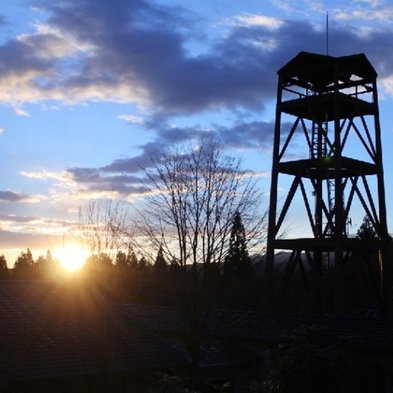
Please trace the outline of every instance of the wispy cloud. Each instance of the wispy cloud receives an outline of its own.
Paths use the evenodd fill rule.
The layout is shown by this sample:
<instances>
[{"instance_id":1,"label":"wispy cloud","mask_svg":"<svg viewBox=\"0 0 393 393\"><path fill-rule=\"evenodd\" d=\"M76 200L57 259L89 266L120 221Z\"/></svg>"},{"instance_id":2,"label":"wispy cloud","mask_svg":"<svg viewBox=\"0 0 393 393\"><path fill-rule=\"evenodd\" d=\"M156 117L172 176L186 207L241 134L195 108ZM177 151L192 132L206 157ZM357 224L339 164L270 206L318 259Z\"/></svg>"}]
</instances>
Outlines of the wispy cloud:
<instances>
[{"instance_id":1,"label":"wispy cloud","mask_svg":"<svg viewBox=\"0 0 393 393\"><path fill-rule=\"evenodd\" d=\"M30 117L30 114L22 109L20 108L15 108L14 111L15 114L19 116Z\"/></svg>"},{"instance_id":2,"label":"wispy cloud","mask_svg":"<svg viewBox=\"0 0 393 393\"><path fill-rule=\"evenodd\" d=\"M267 27L272 29L276 29L283 25L283 21L277 18L259 14L244 14L236 17L237 20L243 24L249 26L262 26Z\"/></svg>"},{"instance_id":3,"label":"wispy cloud","mask_svg":"<svg viewBox=\"0 0 393 393\"><path fill-rule=\"evenodd\" d=\"M124 120L129 123L135 123L139 124L144 123L144 119L142 117L133 115L121 115L118 117L120 120Z\"/></svg>"},{"instance_id":4,"label":"wispy cloud","mask_svg":"<svg viewBox=\"0 0 393 393\"><path fill-rule=\"evenodd\" d=\"M393 20L393 5L386 2L378 0L374 1L375 0L368 1L364 0L362 1L356 1L350 4L350 6L344 7L342 6L334 11L334 15L335 19L339 20L352 21L356 20L365 21L378 21L386 23L391 23Z\"/></svg>"},{"instance_id":5,"label":"wispy cloud","mask_svg":"<svg viewBox=\"0 0 393 393\"><path fill-rule=\"evenodd\" d=\"M48 179L53 179L63 181L69 181L71 180L67 172L66 171L60 172L56 172L44 170L40 172L34 172L22 171L19 173L23 176L30 178L45 180Z\"/></svg>"}]
</instances>

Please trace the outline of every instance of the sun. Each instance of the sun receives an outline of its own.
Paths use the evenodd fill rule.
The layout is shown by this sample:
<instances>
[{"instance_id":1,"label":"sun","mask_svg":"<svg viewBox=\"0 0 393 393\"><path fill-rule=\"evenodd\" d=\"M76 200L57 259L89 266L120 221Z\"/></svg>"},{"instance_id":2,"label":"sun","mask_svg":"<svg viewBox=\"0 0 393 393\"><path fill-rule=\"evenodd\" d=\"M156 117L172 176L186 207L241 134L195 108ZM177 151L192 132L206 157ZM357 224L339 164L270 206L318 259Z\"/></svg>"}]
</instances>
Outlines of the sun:
<instances>
[{"instance_id":1,"label":"sun","mask_svg":"<svg viewBox=\"0 0 393 393\"><path fill-rule=\"evenodd\" d=\"M62 265L66 270L70 271L74 271L80 269L83 265L85 261L88 256L87 250L82 247L78 245L73 243L69 243L61 247L56 248L53 253L55 258L59 259Z\"/></svg>"}]
</instances>

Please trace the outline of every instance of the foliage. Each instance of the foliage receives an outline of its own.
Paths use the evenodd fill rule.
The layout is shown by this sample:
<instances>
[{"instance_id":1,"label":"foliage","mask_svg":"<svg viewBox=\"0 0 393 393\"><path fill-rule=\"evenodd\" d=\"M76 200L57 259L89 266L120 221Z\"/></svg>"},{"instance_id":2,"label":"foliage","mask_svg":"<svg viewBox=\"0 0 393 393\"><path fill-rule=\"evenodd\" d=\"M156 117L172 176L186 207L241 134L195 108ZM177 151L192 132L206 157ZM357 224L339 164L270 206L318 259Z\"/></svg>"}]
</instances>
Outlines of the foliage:
<instances>
[{"instance_id":1,"label":"foliage","mask_svg":"<svg viewBox=\"0 0 393 393\"><path fill-rule=\"evenodd\" d=\"M19 279L25 279L29 280L38 278L39 272L35 265L33 257L29 247L26 252L21 252L14 264L13 274L14 278Z\"/></svg>"},{"instance_id":2,"label":"foliage","mask_svg":"<svg viewBox=\"0 0 393 393\"><path fill-rule=\"evenodd\" d=\"M231 383L215 384L205 383L201 383L197 390L189 388L189 381L187 375L184 373L179 372L175 370L170 371L172 372L158 372L154 374L153 378L153 386L149 389L149 393L198 393L204 391L220 393L233 392L233 387Z\"/></svg>"},{"instance_id":3,"label":"foliage","mask_svg":"<svg viewBox=\"0 0 393 393\"><path fill-rule=\"evenodd\" d=\"M309 393L319 392L324 393L359 392L359 379L353 378L356 366L350 353L344 347L342 339L325 328L304 326L293 331L286 339L272 354L272 362L269 372L268 379L265 384L265 393Z\"/></svg>"},{"instance_id":4,"label":"foliage","mask_svg":"<svg viewBox=\"0 0 393 393\"><path fill-rule=\"evenodd\" d=\"M165 271L167 266L167 263L164 257L164 253L163 248L164 247L160 246L154 264L154 268L158 271Z\"/></svg>"},{"instance_id":5,"label":"foliage","mask_svg":"<svg viewBox=\"0 0 393 393\"><path fill-rule=\"evenodd\" d=\"M119 250L116 255L115 263L116 267L120 269L124 269L128 267L129 265L128 255L124 252L120 250Z\"/></svg>"},{"instance_id":6,"label":"foliage","mask_svg":"<svg viewBox=\"0 0 393 393\"><path fill-rule=\"evenodd\" d=\"M107 254L103 252L99 252L101 253L91 255L87 258L85 263L84 268L88 270L95 270L101 268L109 268L113 265L111 257Z\"/></svg>"},{"instance_id":7,"label":"foliage","mask_svg":"<svg viewBox=\"0 0 393 393\"><path fill-rule=\"evenodd\" d=\"M357 237L363 240L368 239L373 239L377 237L377 235L373 225L369 217L365 216L362 223L357 232Z\"/></svg>"},{"instance_id":8,"label":"foliage","mask_svg":"<svg viewBox=\"0 0 393 393\"><path fill-rule=\"evenodd\" d=\"M26 252L21 252L21 253L18 257L14 265L14 269L23 269L31 267L34 265L34 262L32 254L29 248L28 248Z\"/></svg>"},{"instance_id":9,"label":"foliage","mask_svg":"<svg viewBox=\"0 0 393 393\"><path fill-rule=\"evenodd\" d=\"M3 253L1 256L0 254L0 279L5 279L9 277L9 273L6 259Z\"/></svg>"},{"instance_id":10,"label":"foliage","mask_svg":"<svg viewBox=\"0 0 393 393\"><path fill-rule=\"evenodd\" d=\"M174 370L168 373L158 372L154 374L153 381L153 385L149 392L150 393L192 393L187 387L187 376Z\"/></svg>"},{"instance_id":11,"label":"foliage","mask_svg":"<svg viewBox=\"0 0 393 393\"><path fill-rule=\"evenodd\" d=\"M117 268L123 269L128 268L132 269L136 269L138 265L138 260L131 246L126 254L124 251L119 250L116 255L115 264Z\"/></svg>"},{"instance_id":12,"label":"foliage","mask_svg":"<svg viewBox=\"0 0 393 393\"><path fill-rule=\"evenodd\" d=\"M3 253L1 256L0 254L0 270L3 270L8 269L6 259Z\"/></svg>"},{"instance_id":13,"label":"foliage","mask_svg":"<svg viewBox=\"0 0 393 393\"><path fill-rule=\"evenodd\" d=\"M83 278L87 282L89 286L94 287L104 296L109 299L112 300L116 298L115 291L116 286L115 283L115 272L113 262L110 256L104 252L99 253L91 254L86 260L82 270Z\"/></svg>"},{"instance_id":14,"label":"foliage","mask_svg":"<svg viewBox=\"0 0 393 393\"><path fill-rule=\"evenodd\" d=\"M347 277L352 279L352 297L357 308L354 311L364 310L375 304L378 299L375 294L381 284L380 257L378 251L370 249L352 250L352 259L347 267ZM377 234L371 220L368 216L365 216L361 225L357 233L357 237L362 240L371 240L377 238ZM348 270L352 267L352 271Z\"/></svg>"},{"instance_id":15,"label":"foliage","mask_svg":"<svg viewBox=\"0 0 393 393\"><path fill-rule=\"evenodd\" d=\"M60 261L53 258L50 250L48 250L46 256L40 255L38 258L35 263L35 267L38 269L40 278L43 279L55 279L59 276L61 268L60 267Z\"/></svg>"},{"instance_id":16,"label":"foliage","mask_svg":"<svg viewBox=\"0 0 393 393\"><path fill-rule=\"evenodd\" d=\"M229 250L224 262L224 278L231 279L248 279L252 277L253 273L253 266L247 250L247 241L244 226L239 212L236 212L233 219L233 223L230 235L229 246Z\"/></svg>"}]
</instances>

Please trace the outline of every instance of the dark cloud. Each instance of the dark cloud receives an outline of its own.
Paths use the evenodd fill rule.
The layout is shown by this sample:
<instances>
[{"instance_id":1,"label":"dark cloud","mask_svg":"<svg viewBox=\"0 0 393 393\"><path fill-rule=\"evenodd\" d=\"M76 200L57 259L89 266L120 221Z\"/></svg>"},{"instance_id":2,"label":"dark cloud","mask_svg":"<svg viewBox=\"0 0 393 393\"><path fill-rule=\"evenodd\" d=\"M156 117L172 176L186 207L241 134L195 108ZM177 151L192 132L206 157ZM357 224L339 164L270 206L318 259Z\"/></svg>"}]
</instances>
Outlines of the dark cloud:
<instances>
[{"instance_id":1,"label":"dark cloud","mask_svg":"<svg viewBox=\"0 0 393 393\"><path fill-rule=\"evenodd\" d=\"M229 147L240 149L250 148L265 151L272 147L274 121L257 121L266 105L275 102L277 86L277 71L300 51L326 53L326 32L307 20L284 20L276 26L234 24L226 27L226 34L210 43L198 30L199 20L184 8L160 5L148 0L114 0L110 2L106 0L66 0L61 2L45 1L40 4L49 14L47 24L87 49L72 55L56 58L39 57L38 53L48 38L55 41L56 37L31 37L30 45L14 40L0 47L0 76L12 71L22 74L32 70L43 73L67 67L67 72L32 80L38 91L61 90L74 97L94 98L92 91L102 91L101 100L112 100L112 89L121 86L121 90L135 92L124 98L137 101L148 98L152 115L143 125L157 134L154 141L142 146L140 155L132 158L118 159L100 168L70 168L69 172L77 183L91 190L111 190L126 193L142 192L139 174L141 168L148 169L151 165L151 157L167 145L199 138L209 132L218 133ZM381 77L393 75L393 52L387 50L393 39L393 33L389 28L365 30L332 22L329 28L329 54L336 56L365 52ZM195 114L228 108L234 118L238 111L246 110L254 115L252 120L239 117L231 125L211 124L212 132L199 125L184 127L171 127L168 120L171 116ZM0 199L17 200L21 195L4 192ZM205 49L192 52L193 42Z\"/></svg>"},{"instance_id":2,"label":"dark cloud","mask_svg":"<svg viewBox=\"0 0 393 393\"><path fill-rule=\"evenodd\" d=\"M12 191L6 190L8 191L0 191L0 201L13 202L23 202L31 198L27 195L22 194Z\"/></svg>"},{"instance_id":3,"label":"dark cloud","mask_svg":"<svg viewBox=\"0 0 393 393\"><path fill-rule=\"evenodd\" d=\"M73 180L81 186L84 189L90 192L95 191L101 191L118 192L124 195L138 194L143 193L145 189L141 184L141 180L139 177L128 175L127 172L132 172L126 169L132 166L131 159L129 160L119 160L106 167L100 169L82 168L72 168L68 169L68 173L72 176Z\"/></svg>"},{"instance_id":4,"label":"dark cloud","mask_svg":"<svg viewBox=\"0 0 393 393\"><path fill-rule=\"evenodd\" d=\"M56 59L38 56L44 41L55 37L32 37L29 45L19 41L10 41L0 49L0 74L11 72L41 71L46 78L36 77L29 82L39 91L58 90L67 91L70 97L78 98L78 94L85 99L97 95L99 90L103 91L101 99L111 99L113 91L122 86L132 92L128 99L148 98L155 113L164 116L181 115L223 108L234 109L240 107L261 111L265 103L274 100L276 91L276 71L300 51L326 53L326 37L324 29L318 29L308 20L285 20L277 27L234 25L227 28L227 34L214 42L205 41L198 29L198 19L184 8L164 6L145 0L123 1L92 0L74 1L69 0L60 2L46 2L40 3L50 15L47 24L73 38L80 44L93 49ZM365 52L382 76L392 75L393 52L385 49L393 40L391 29L373 30L363 34L360 29L332 23L329 30L330 55L338 55ZM193 55L191 50L193 42L206 45L204 52ZM63 66L70 73L47 74L53 70L64 71Z\"/></svg>"},{"instance_id":5,"label":"dark cloud","mask_svg":"<svg viewBox=\"0 0 393 393\"><path fill-rule=\"evenodd\" d=\"M118 159L107 165L100 168L69 168L68 172L72 175L73 180L90 191L115 191L125 195L144 193L149 183L149 179L144 176L144 172L153 166L156 159L160 157L161 152L164 152L167 146L174 146L178 144L201 140L207 136L217 137L226 147L236 149L244 149L249 148L258 150L262 152L266 150L270 151L272 145L274 126L272 122L256 122L242 123L232 127L219 127L214 131L206 131L196 128L185 128L162 126L158 131L159 138L139 147L142 152L137 156ZM283 124L283 133L290 125Z\"/></svg>"},{"instance_id":6,"label":"dark cloud","mask_svg":"<svg viewBox=\"0 0 393 393\"><path fill-rule=\"evenodd\" d=\"M74 32L79 39L95 45L97 53L85 62L86 73L66 82L79 84L96 82L90 79L89 71L116 81L121 78L126 82L147 92L155 110L162 114L171 115L193 113L225 107L229 108L244 107L261 110L265 101L269 101L276 96L276 71L301 50L319 53L326 53L326 38L324 30L318 30L308 21L284 21L280 27L274 30L263 26L243 26L233 27L230 33L198 56L191 56L184 48L193 36L193 30L185 31L188 20L174 15L173 11L145 1L111 3L109 11L105 1L85 2L81 4L72 2L65 17L64 8L56 8L50 22ZM376 67L385 70L385 64L389 64L386 54L381 48L393 39L391 30L369 32L365 37L350 27L330 26L330 54L335 55L363 52L368 52L376 63ZM83 22L73 15L86 15L88 11L88 17Z\"/></svg>"}]
</instances>

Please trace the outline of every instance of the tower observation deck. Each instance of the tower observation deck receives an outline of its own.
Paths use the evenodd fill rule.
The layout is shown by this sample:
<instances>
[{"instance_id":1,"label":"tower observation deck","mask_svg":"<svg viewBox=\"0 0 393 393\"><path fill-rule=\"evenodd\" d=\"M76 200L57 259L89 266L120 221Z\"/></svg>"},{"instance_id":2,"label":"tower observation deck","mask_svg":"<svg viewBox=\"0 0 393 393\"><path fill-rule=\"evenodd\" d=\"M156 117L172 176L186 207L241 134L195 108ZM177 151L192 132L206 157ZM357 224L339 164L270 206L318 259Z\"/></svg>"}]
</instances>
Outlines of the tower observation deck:
<instances>
[{"instance_id":1,"label":"tower observation deck","mask_svg":"<svg viewBox=\"0 0 393 393\"><path fill-rule=\"evenodd\" d=\"M351 308L354 280L360 278L367 284L376 308L382 314L388 313L389 305L390 277L387 254L389 240L387 230L380 127L376 79L377 73L364 54L336 57L301 52L278 71L278 83L270 201L269 225L267 249L265 297L268 308L280 307L280 299L284 298L294 274L301 276L308 309L318 312L345 314ZM367 216L376 234L375 238L362 240L349 233L349 224L355 217L361 220ZM288 219L293 216L304 217L306 223L301 230L305 234L298 237L291 235L291 223ZM277 252L286 257L277 269ZM279 188L287 191L279 195Z\"/></svg>"}]
</instances>

